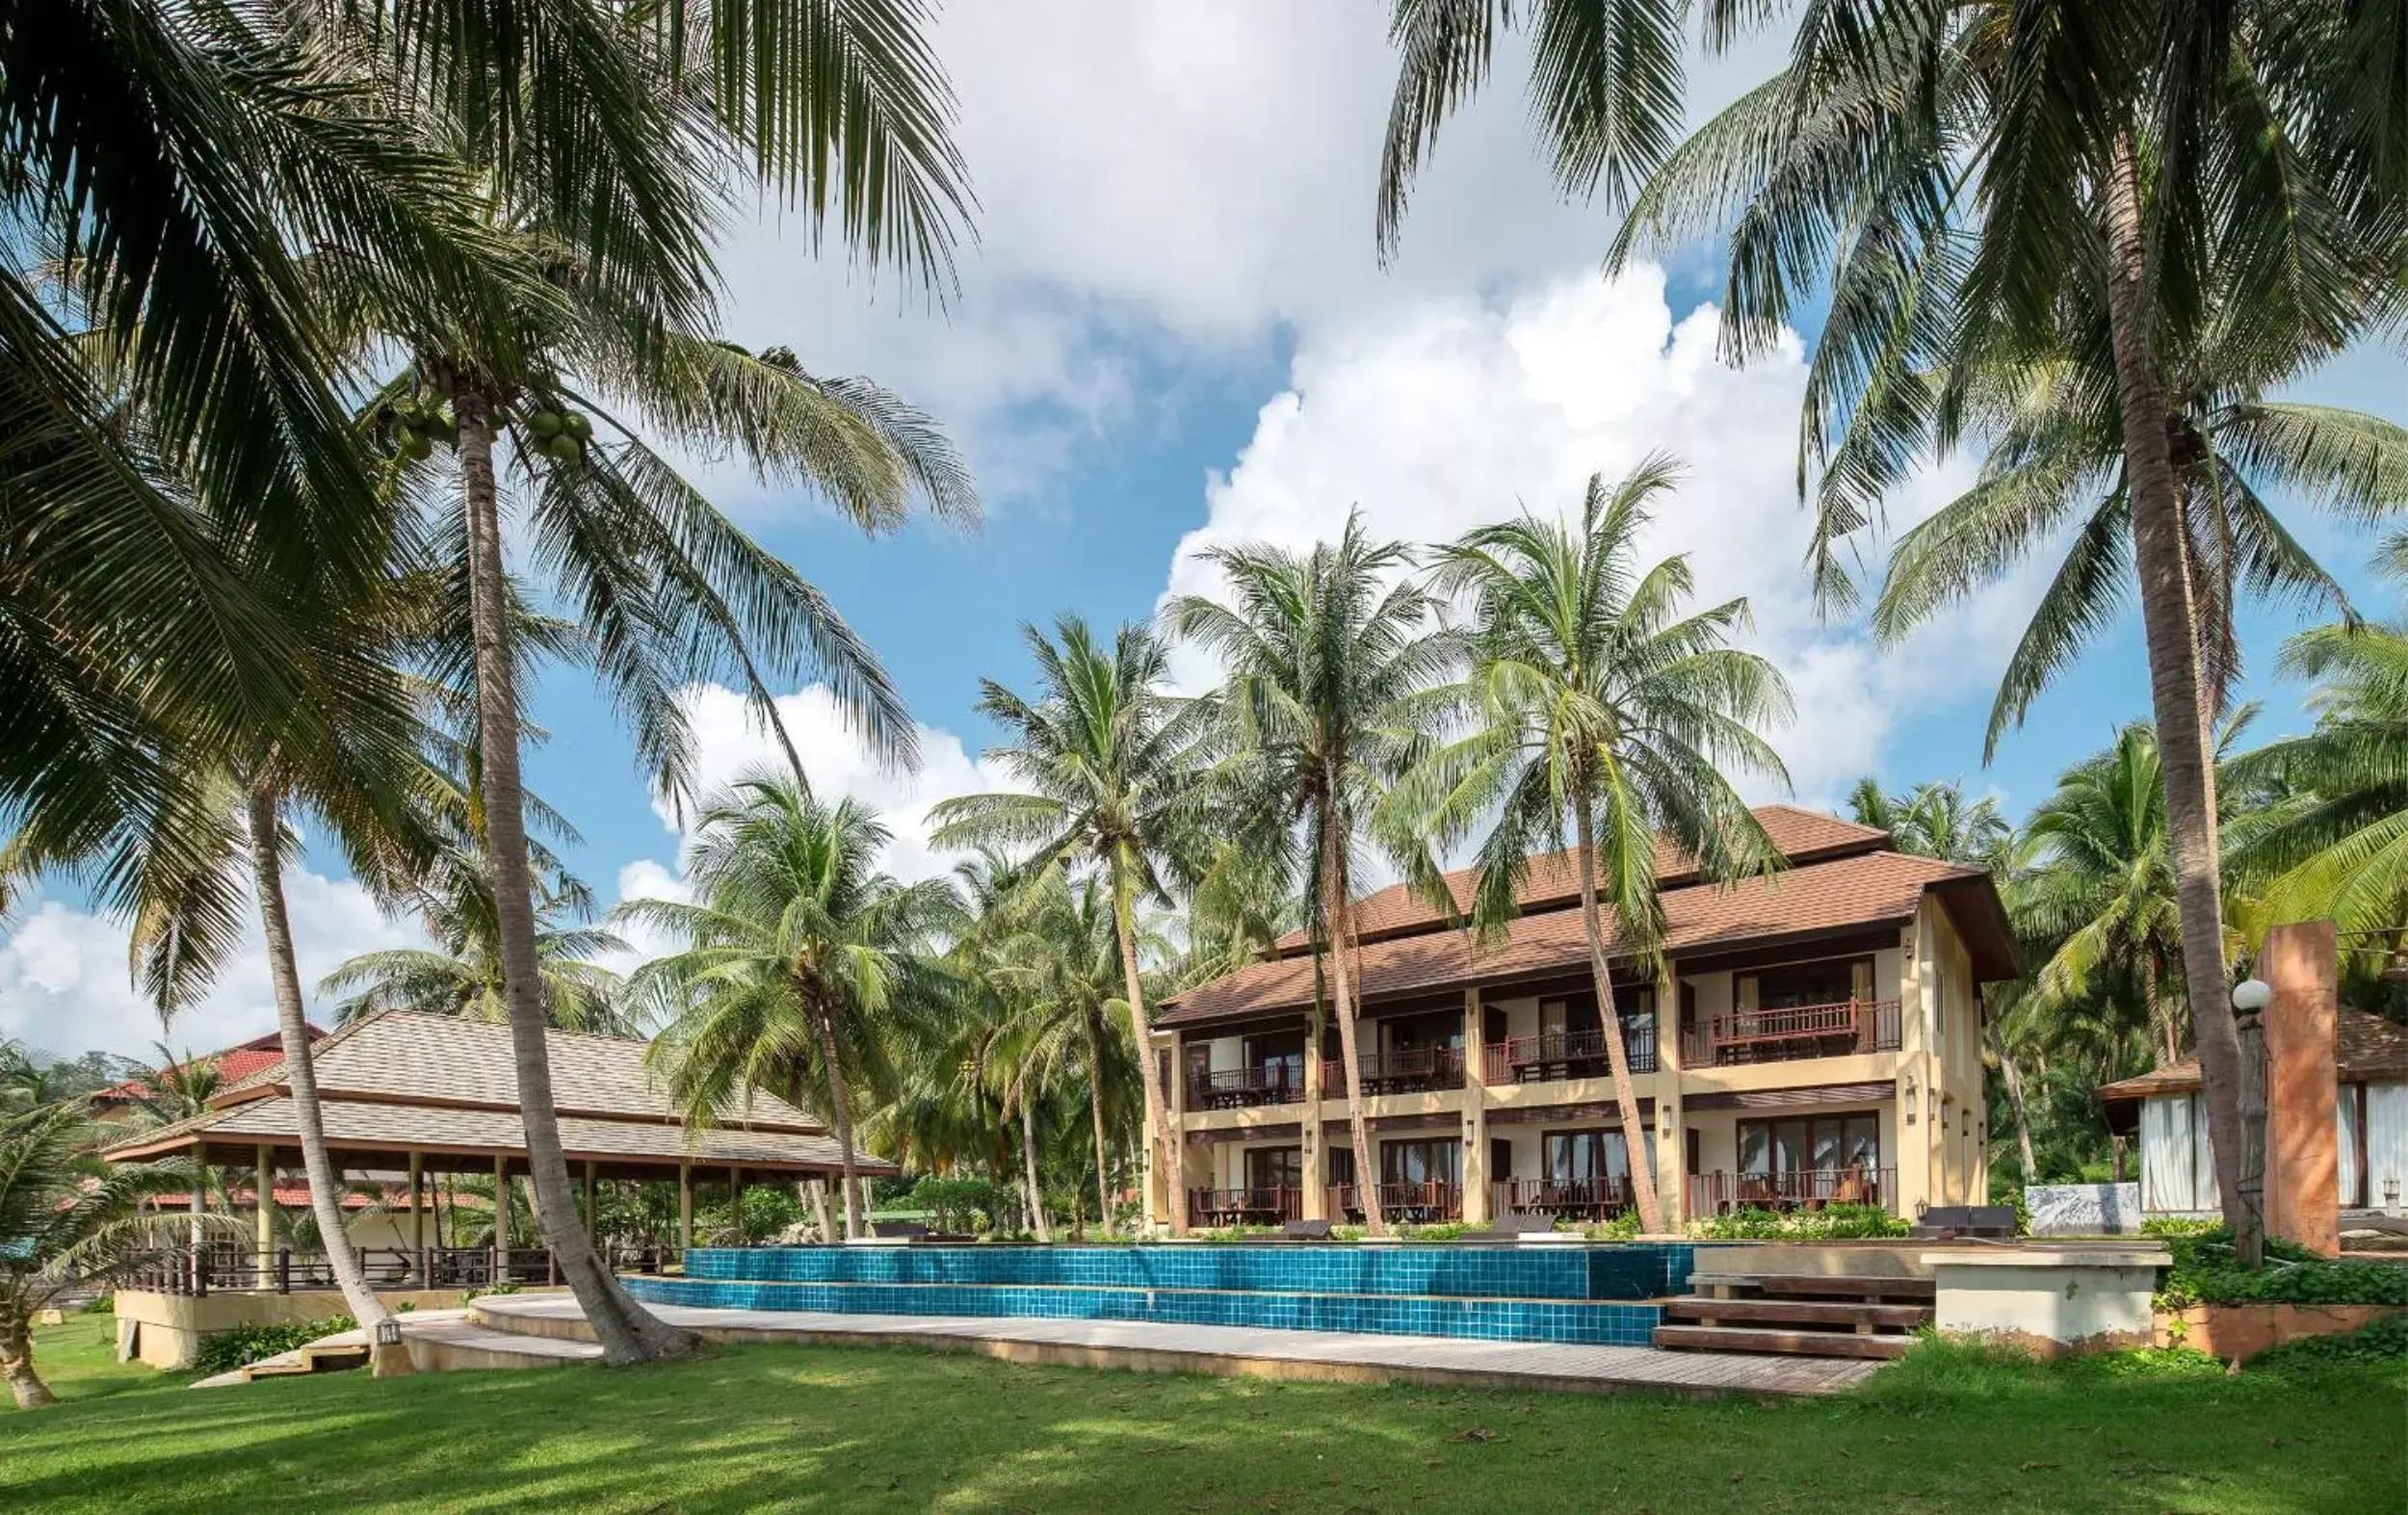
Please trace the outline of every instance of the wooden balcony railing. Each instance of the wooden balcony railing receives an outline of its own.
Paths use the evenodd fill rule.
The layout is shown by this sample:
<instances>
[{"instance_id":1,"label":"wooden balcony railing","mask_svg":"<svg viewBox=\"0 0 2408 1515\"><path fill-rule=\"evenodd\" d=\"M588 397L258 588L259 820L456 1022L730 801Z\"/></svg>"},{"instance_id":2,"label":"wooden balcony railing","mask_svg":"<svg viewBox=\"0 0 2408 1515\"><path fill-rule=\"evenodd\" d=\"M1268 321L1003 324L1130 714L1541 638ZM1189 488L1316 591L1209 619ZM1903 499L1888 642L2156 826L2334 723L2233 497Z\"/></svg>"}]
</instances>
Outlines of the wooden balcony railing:
<instances>
[{"instance_id":1,"label":"wooden balcony railing","mask_svg":"<svg viewBox=\"0 0 2408 1515\"><path fill-rule=\"evenodd\" d=\"M1206 1225L1226 1225L1242 1223L1283 1223L1302 1217L1302 1189L1291 1187L1250 1188L1191 1188L1189 1192L1189 1215Z\"/></svg>"},{"instance_id":2,"label":"wooden balcony railing","mask_svg":"<svg viewBox=\"0 0 2408 1515\"><path fill-rule=\"evenodd\" d=\"M1897 1169L1854 1166L1756 1173L1713 1171L1689 1175L1689 1214L1702 1217L1740 1209L1811 1210L1833 1204L1864 1204L1896 1208Z\"/></svg>"},{"instance_id":3,"label":"wooden balcony railing","mask_svg":"<svg viewBox=\"0 0 2408 1515\"><path fill-rule=\"evenodd\" d=\"M1365 1095L1415 1092L1431 1089L1450 1089L1464 1086L1465 1058L1462 1048L1433 1047L1361 1056L1358 1060ZM1345 1064L1341 1058L1324 1060L1322 1087L1325 1098L1344 1098L1347 1090Z\"/></svg>"},{"instance_id":4,"label":"wooden balcony railing","mask_svg":"<svg viewBox=\"0 0 2408 1515\"><path fill-rule=\"evenodd\" d=\"M1610 1058L1603 1028L1572 1032L1554 1032L1491 1043L1485 1049L1486 1083L1495 1084L1610 1077ZM1624 1025L1624 1051L1632 1074L1653 1074L1659 1065L1656 1031L1651 1024Z\"/></svg>"},{"instance_id":5,"label":"wooden balcony railing","mask_svg":"<svg viewBox=\"0 0 2408 1515\"><path fill-rule=\"evenodd\" d=\"M1303 1068L1300 1063L1277 1062L1191 1074L1188 1084L1188 1108L1191 1110L1234 1109L1300 1102L1305 1098Z\"/></svg>"},{"instance_id":6,"label":"wooden balcony railing","mask_svg":"<svg viewBox=\"0 0 2408 1515\"><path fill-rule=\"evenodd\" d=\"M1376 1189L1385 1220L1423 1222L1458 1219L1461 1215L1460 1186L1449 1183L1425 1182L1421 1183L1381 1183ZM1329 1215L1359 1220L1363 1214L1361 1201L1354 1185L1338 1185L1328 1188Z\"/></svg>"},{"instance_id":7,"label":"wooden balcony railing","mask_svg":"<svg viewBox=\"0 0 2408 1515\"><path fill-rule=\"evenodd\" d=\"M1612 1176L1570 1179L1509 1179L1492 1183L1492 1213L1498 1215L1531 1215L1596 1220L1603 1220L1627 1211L1632 1204L1629 1180Z\"/></svg>"},{"instance_id":8,"label":"wooden balcony railing","mask_svg":"<svg viewBox=\"0 0 2408 1515\"><path fill-rule=\"evenodd\" d=\"M1711 1018L1691 1028L1684 1043L1684 1064L1692 1068L1897 1050L1899 1044L1899 1002L1893 1000L1855 1000L1823 1005L1751 1009Z\"/></svg>"}]
</instances>

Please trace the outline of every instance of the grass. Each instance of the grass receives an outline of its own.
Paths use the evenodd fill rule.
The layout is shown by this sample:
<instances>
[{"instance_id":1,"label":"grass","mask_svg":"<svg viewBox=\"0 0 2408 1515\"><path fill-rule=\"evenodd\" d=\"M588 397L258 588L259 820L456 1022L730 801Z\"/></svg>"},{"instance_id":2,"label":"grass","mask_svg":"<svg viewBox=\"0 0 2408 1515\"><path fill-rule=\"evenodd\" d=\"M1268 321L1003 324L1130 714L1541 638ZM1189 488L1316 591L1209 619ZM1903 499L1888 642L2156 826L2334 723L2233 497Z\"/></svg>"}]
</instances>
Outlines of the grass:
<instances>
[{"instance_id":1,"label":"grass","mask_svg":"<svg viewBox=\"0 0 2408 1515\"><path fill-rule=\"evenodd\" d=\"M753 1346L644 1369L432 1375L378 1383L351 1374L207 1391L109 1360L106 1319L81 1318L39 1334L38 1355L65 1402L35 1414L0 1414L0 1509L115 1512L432 1509L939 1511L1532 1511L1581 1508L1703 1515L1724 1510L2356 1512L2395 1508L2408 1479L2408 1363L2337 1363L2235 1376L2193 1353L2141 1353L2054 1369L1929 1344L1846 1399L1775 1404L1326 1385L1033 1368L897 1349Z\"/></svg>"}]
</instances>

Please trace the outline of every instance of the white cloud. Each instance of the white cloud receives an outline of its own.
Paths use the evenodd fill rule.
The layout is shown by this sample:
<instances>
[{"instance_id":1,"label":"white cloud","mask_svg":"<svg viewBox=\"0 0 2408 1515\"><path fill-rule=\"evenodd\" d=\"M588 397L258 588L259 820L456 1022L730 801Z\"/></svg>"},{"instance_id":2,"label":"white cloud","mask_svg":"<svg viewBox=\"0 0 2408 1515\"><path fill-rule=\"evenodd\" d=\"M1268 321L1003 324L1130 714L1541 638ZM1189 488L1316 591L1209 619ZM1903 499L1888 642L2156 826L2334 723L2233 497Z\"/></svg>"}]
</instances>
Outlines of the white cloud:
<instances>
[{"instance_id":1,"label":"white cloud","mask_svg":"<svg viewBox=\"0 0 2408 1515\"><path fill-rule=\"evenodd\" d=\"M845 795L877 812L894 835L882 866L902 878L920 879L946 874L958 858L930 845L927 810L942 798L1003 787L1001 774L970 757L958 737L938 727L917 726L921 760L917 772L903 772L879 764L846 726L836 701L824 687L816 685L777 700L777 708L814 791L825 799ZM755 718L741 693L720 685L692 685L680 694L700 754L696 792L705 793L754 771L784 771L786 759L773 734ZM655 861L641 860L620 871L621 898L654 895L677 898L678 875ZM680 814L667 797L655 795L651 807L667 828L681 835L694 817Z\"/></svg>"},{"instance_id":2,"label":"white cloud","mask_svg":"<svg viewBox=\"0 0 2408 1515\"><path fill-rule=\"evenodd\" d=\"M77 909L56 899L43 899L21 919L0 952L0 1034L63 1057L92 1049L146 1058L153 1043L164 1039L174 1051L207 1052L274 1031L275 1015L255 907L245 907L250 927L208 995L163 1029L157 1013L132 983L127 957L128 930L122 921ZM329 1016L314 991L318 980L351 955L424 942L412 927L386 919L358 884L295 868L286 875L285 888L303 990L313 1020L325 1026Z\"/></svg>"},{"instance_id":3,"label":"white cloud","mask_svg":"<svg viewBox=\"0 0 2408 1515\"><path fill-rule=\"evenodd\" d=\"M1361 508L1376 535L1436 541L1527 507L1546 515L1572 509L1590 472L1617 478L1653 451L1669 451L1688 464L1687 482L1661 507L1642 550L1647 558L1689 553L1700 604L1745 594L1756 617L1755 644L1780 663L1795 689L1797 720L1775 737L1800 797L1826 801L1877 763L1902 711L1982 688L2002 657L2000 626L2028 600L2028 585L2014 580L1892 653L1874 648L1860 629L1819 624L1801 563L1810 522L1795 497L1793 447L1805 365L1794 337L1744 371L1714 358L1715 310L1703 305L1675 321L1659 269L1638 267L1620 279L1565 278L1500 306L1468 299L1433 300L1372 331L1304 344L1296 355L1291 388L1263 405L1254 434L1231 471L1207 487L1208 520L1180 543L1165 593L1213 592L1218 575L1198 555L1208 547L1258 540L1297 548L1337 535L1349 509ZM1928 474L1892 505L1894 527L1921 518L1965 482L1961 468ZM1210 678L1191 653L1180 670L1191 686Z\"/></svg>"}]
</instances>

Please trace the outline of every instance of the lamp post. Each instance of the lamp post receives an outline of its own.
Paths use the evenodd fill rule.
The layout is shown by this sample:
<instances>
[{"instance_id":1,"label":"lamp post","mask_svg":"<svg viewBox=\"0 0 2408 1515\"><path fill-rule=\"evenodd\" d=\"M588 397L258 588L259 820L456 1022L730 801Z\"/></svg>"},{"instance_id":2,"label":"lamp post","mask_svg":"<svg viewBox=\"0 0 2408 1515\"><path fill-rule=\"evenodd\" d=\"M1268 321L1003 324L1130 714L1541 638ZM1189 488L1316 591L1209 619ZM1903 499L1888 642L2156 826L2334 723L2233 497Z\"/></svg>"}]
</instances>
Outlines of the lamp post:
<instances>
[{"instance_id":1,"label":"lamp post","mask_svg":"<svg viewBox=\"0 0 2408 1515\"><path fill-rule=\"evenodd\" d=\"M2240 1188L2241 1228L2235 1241L2238 1259L2246 1267L2263 1266L2266 1131L2266 1101L2263 1013L2273 996L2269 983L2252 977L2234 986L2231 995L2239 1045L2239 1097L2242 1144L2236 1164Z\"/></svg>"}]
</instances>

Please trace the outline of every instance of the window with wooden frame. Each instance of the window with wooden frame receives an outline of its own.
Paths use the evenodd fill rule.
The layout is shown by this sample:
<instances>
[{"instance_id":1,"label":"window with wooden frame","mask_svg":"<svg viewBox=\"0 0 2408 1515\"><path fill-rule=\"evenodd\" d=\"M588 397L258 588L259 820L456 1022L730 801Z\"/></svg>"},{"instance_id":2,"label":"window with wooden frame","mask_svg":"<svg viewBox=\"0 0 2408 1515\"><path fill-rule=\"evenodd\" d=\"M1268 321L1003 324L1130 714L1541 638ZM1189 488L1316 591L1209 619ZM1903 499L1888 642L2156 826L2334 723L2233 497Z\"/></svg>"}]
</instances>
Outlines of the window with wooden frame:
<instances>
[{"instance_id":1,"label":"window with wooden frame","mask_svg":"<svg viewBox=\"0 0 2408 1515\"><path fill-rule=\"evenodd\" d=\"M1854 1166L1871 1173L1880 1168L1879 1119L1874 1111L1738 1122L1739 1172L1757 1175L1803 1171L1840 1171Z\"/></svg>"},{"instance_id":2,"label":"window with wooden frame","mask_svg":"<svg viewBox=\"0 0 2408 1515\"><path fill-rule=\"evenodd\" d=\"M1380 1177L1382 1184L1455 1184L1459 1182L1460 1143L1454 1136L1390 1140L1381 1143Z\"/></svg>"}]
</instances>

